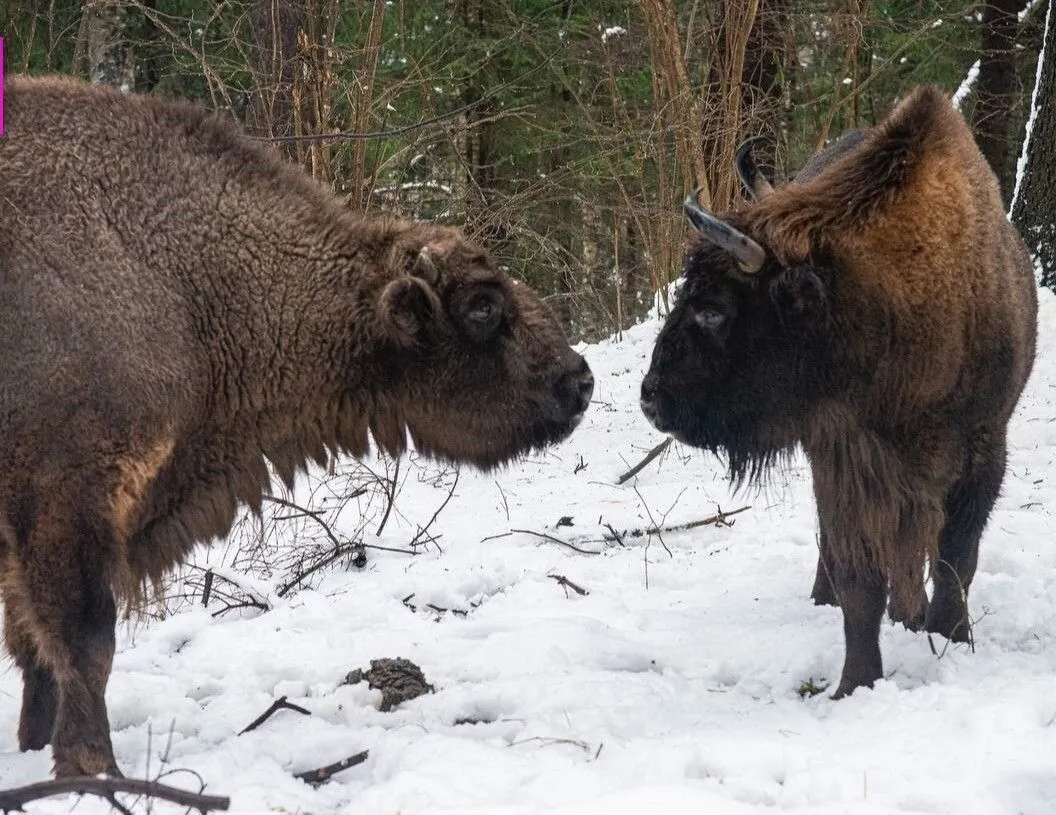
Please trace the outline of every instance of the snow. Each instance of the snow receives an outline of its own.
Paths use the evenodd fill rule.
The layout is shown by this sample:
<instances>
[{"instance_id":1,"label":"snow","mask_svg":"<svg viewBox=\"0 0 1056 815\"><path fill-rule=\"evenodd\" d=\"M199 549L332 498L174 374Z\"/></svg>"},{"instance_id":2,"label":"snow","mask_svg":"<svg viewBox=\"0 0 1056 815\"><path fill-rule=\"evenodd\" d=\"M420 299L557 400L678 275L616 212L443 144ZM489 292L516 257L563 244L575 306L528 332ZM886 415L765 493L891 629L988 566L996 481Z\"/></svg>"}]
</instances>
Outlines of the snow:
<instances>
[{"instance_id":1,"label":"snow","mask_svg":"<svg viewBox=\"0 0 1056 815\"><path fill-rule=\"evenodd\" d=\"M268 612L249 610L213 616L221 604L189 604L164 619L122 625L108 698L117 759L128 774L148 778L173 769L197 772L211 794L230 795L232 812L481 815L666 813L847 815L1050 813L1056 792L1056 559L1051 533L1056 505L1056 297L1042 290L1038 363L1010 430L1010 461L1002 497L988 528L970 604L975 620L975 653L912 633L887 622L881 632L886 679L837 703L824 693L800 698L800 688L833 682L842 666L843 640L840 612L813 606L808 597L816 554L814 513L808 471L796 457L759 492L731 495L716 457L677 446L621 487L614 479L662 439L639 413L637 393L659 323L654 318L613 340L584 348L597 378L596 394L583 426L563 445L495 474L462 471L451 499L427 532L435 540L416 555L368 549L368 566L319 572L312 588L278 598L279 577L244 576L232 566L247 543L237 534L201 554L273 605ZM404 550L446 499L453 475L425 462L405 462L397 508L378 538L378 506L350 502L338 521L347 536L363 526L364 542ZM47 779L50 752L19 753L15 736L21 690L18 672L10 663L0 677L0 788ZM406 657L419 665L437 691L380 713L380 692L342 682L348 672L380 657ZM292 774L328 764L367 749L369 758L315 789ZM631 534L655 521L670 527L750 505L726 526L708 525L655 537ZM108 812L105 801L61 796L30 805L33 813ZM281 695L313 714L281 711L252 732L237 734ZM164 781L197 790L194 776L178 772ZM623 545L605 541L604 523L623 534ZM582 597L551 576L559 574L590 592ZM552 535L593 555L515 529ZM184 812L179 806L154 803L153 813ZM298 499L321 487L308 479ZM136 813L147 803L124 797Z\"/></svg>"},{"instance_id":2,"label":"snow","mask_svg":"<svg viewBox=\"0 0 1056 815\"><path fill-rule=\"evenodd\" d=\"M978 77L980 65L980 61L976 60L969 69L965 77L951 99L952 104L955 109L960 110L964 101L973 90Z\"/></svg>"}]
</instances>

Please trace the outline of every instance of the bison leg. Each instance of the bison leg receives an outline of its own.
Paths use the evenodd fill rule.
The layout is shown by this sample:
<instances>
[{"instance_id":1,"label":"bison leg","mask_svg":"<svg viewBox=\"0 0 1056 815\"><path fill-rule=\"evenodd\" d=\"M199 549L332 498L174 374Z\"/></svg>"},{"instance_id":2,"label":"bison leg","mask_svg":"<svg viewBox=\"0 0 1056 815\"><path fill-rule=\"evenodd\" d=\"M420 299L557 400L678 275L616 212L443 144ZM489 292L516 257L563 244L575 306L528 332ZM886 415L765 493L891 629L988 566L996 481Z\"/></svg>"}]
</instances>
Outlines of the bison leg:
<instances>
[{"instance_id":1,"label":"bison leg","mask_svg":"<svg viewBox=\"0 0 1056 815\"><path fill-rule=\"evenodd\" d=\"M67 502L60 499L38 515L20 552L20 593L24 598L21 624L31 637L44 675L53 679L56 700L51 738L56 776L119 774L113 754L104 695L115 648L116 607L104 564L116 556L113 539L105 521L89 512L76 513L76 499ZM27 717L19 727L40 740L38 729L44 721ZM46 702L40 684L31 691L28 683L37 681L38 674L26 684L31 703Z\"/></svg>"},{"instance_id":2,"label":"bison leg","mask_svg":"<svg viewBox=\"0 0 1056 815\"><path fill-rule=\"evenodd\" d=\"M831 577L833 566L827 544L827 535L824 529L820 529L818 541L819 552L814 583L811 593L811 598L816 605L824 605L837 606L838 602Z\"/></svg>"},{"instance_id":3,"label":"bison leg","mask_svg":"<svg viewBox=\"0 0 1056 815\"><path fill-rule=\"evenodd\" d=\"M833 699L839 699L850 694L858 687L872 687L874 681L882 677L882 663L879 642L879 630L886 603L885 589L882 580L870 577L842 574L838 571L832 575L840 607L843 611L846 651L841 680Z\"/></svg>"},{"instance_id":4,"label":"bison leg","mask_svg":"<svg viewBox=\"0 0 1056 815\"><path fill-rule=\"evenodd\" d=\"M925 627L928 632L941 634L956 642L968 642L970 638L970 622L967 606L967 596L977 565L980 538L999 493L1005 470L1006 446L1003 437L999 443L993 444L986 450L973 451L968 470L949 492L946 501L946 522L939 537L939 562L932 567L933 596L926 615Z\"/></svg>"},{"instance_id":5,"label":"bison leg","mask_svg":"<svg viewBox=\"0 0 1056 815\"><path fill-rule=\"evenodd\" d=\"M51 669L42 664L30 634L25 630L15 597L9 592L4 593L5 612L4 625L5 642L23 676L23 687L22 704L18 732L19 748L23 751L42 749L50 743L57 707L57 696L54 678Z\"/></svg>"}]
</instances>

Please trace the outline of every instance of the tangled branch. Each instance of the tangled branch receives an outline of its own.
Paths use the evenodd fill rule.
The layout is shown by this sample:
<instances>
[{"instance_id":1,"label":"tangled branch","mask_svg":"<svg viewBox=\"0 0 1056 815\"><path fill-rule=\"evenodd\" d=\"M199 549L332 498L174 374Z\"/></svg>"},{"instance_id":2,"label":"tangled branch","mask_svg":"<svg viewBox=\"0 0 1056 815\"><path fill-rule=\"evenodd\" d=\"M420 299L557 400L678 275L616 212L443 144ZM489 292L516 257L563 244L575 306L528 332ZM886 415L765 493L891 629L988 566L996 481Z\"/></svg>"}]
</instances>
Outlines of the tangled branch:
<instances>
[{"instance_id":1,"label":"tangled branch","mask_svg":"<svg viewBox=\"0 0 1056 815\"><path fill-rule=\"evenodd\" d=\"M83 795L94 795L116 804L115 793L126 793L142 795L171 802L205 814L211 811L228 810L231 798L224 796L216 796L190 792L153 781L114 777L79 776L51 780L0 791L0 811L7 813L24 811L25 804L47 797L76 793Z\"/></svg>"}]
</instances>

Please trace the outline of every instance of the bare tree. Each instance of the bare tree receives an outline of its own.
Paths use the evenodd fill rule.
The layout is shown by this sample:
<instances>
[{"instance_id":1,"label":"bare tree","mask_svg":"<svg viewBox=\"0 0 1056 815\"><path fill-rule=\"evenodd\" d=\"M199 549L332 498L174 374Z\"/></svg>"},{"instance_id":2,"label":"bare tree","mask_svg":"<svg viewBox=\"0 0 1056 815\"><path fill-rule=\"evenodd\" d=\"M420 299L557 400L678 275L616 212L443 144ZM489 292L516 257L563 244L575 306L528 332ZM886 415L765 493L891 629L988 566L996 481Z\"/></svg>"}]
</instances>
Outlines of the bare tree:
<instances>
[{"instance_id":1,"label":"bare tree","mask_svg":"<svg viewBox=\"0 0 1056 815\"><path fill-rule=\"evenodd\" d=\"M1020 162L1018 182L1013 197L1011 212L1012 221L1020 231L1041 271L1041 284L1050 287L1056 286L1056 189L1050 181L1056 174L1056 21L1051 0L1048 5L1043 45L1041 50L1026 142Z\"/></svg>"},{"instance_id":2,"label":"bare tree","mask_svg":"<svg viewBox=\"0 0 1056 815\"><path fill-rule=\"evenodd\" d=\"M75 66L86 74L92 83L110 85L127 90L133 89L135 80L135 63L132 45L128 36L130 21L130 10L124 0L85 0L75 56Z\"/></svg>"},{"instance_id":3,"label":"bare tree","mask_svg":"<svg viewBox=\"0 0 1056 815\"><path fill-rule=\"evenodd\" d=\"M255 134L273 137L286 138L294 135L294 86L299 33L305 23L305 5L303 0L252 0L249 5L249 17L252 41L251 66L254 76L254 94L247 116L247 127ZM292 159L298 157L295 142L283 142L283 148Z\"/></svg>"},{"instance_id":4,"label":"bare tree","mask_svg":"<svg viewBox=\"0 0 1056 815\"><path fill-rule=\"evenodd\" d=\"M981 26L981 51L976 89L976 101L971 118L972 127L981 150L1001 182L1007 200L1014 182L1009 159L1012 147L1009 136L1009 126L1014 109L1019 105L1020 95L1016 74L1016 37L1018 26L1017 14L1025 8L1025 0L993 0L983 7Z\"/></svg>"}]
</instances>

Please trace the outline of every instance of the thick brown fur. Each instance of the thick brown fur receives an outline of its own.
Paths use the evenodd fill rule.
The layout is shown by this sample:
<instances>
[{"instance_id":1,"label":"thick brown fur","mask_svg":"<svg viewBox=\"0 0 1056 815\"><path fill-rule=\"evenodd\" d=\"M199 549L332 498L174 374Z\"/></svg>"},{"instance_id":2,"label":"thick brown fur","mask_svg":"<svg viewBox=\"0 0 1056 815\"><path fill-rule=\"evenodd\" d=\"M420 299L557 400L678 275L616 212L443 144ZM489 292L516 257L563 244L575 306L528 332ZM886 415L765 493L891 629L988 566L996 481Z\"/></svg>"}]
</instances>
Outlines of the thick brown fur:
<instances>
[{"instance_id":1,"label":"thick brown fur","mask_svg":"<svg viewBox=\"0 0 1056 815\"><path fill-rule=\"evenodd\" d=\"M844 613L847 655L837 697L882 676L878 637L885 601L893 619L964 642L969 636L966 596L974 574L980 537L1004 476L1007 424L1031 370L1035 350L1037 301L1032 265L1023 243L1005 217L998 185L964 121L938 89L927 86L916 89L882 122L807 178L802 177L724 219L767 249L767 260L758 274L746 277L726 254L702 240L687 256L684 290L661 332L643 388L643 408L654 424L688 443L727 453L735 478L756 477L779 455L801 444L812 466L822 549L813 596L818 603L839 603ZM929 603L924 581L928 566L935 590Z\"/></svg>"},{"instance_id":2,"label":"thick brown fur","mask_svg":"<svg viewBox=\"0 0 1056 815\"><path fill-rule=\"evenodd\" d=\"M113 654L116 601L130 598L184 559L195 544L227 533L241 502L258 509L273 470L287 483L309 461L324 462L333 454L365 455L371 435L379 448L399 455L410 437L425 454L488 468L567 437L586 409L592 387L591 373L538 296L500 271L490 256L451 228L393 218L360 218L275 153L242 137L232 124L195 106L95 88L60 78L15 78L6 83L7 135L0 142L0 591L4 600L6 644L26 680L18 739L23 750L52 744L57 775L116 772L103 697Z\"/></svg>"}]
</instances>

